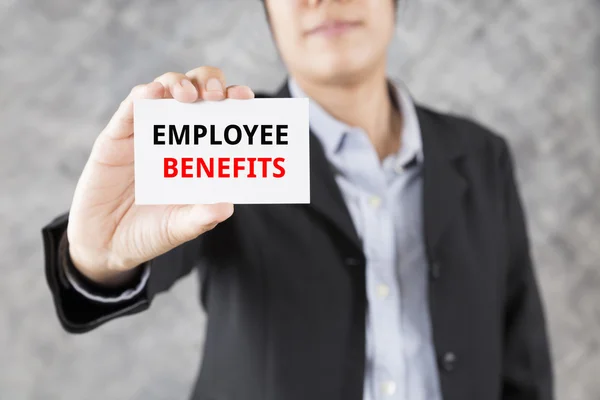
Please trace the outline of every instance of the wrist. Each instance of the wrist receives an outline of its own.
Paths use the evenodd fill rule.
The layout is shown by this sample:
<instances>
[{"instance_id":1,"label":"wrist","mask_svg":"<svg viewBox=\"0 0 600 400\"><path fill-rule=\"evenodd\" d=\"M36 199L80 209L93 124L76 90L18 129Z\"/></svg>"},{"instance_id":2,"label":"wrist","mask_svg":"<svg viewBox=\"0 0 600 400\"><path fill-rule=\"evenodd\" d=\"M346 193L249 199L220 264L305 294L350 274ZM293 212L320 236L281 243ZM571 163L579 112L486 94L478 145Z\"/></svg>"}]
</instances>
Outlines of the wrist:
<instances>
[{"instance_id":1,"label":"wrist","mask_svg":"<svg viewBox=\"0 0 600 400\"><path fill-rule=\"evenodd\" d=\"M77 246L69 244L67 253L71 268L74 269L86 279L92 283L101 286L109 288L117 288L125 285L134 280L139 273L140 268L138 267L123 269L110 268L108 263L105 257L91 257L85 252L80 251Z\"/></svg>"}]
</instances>

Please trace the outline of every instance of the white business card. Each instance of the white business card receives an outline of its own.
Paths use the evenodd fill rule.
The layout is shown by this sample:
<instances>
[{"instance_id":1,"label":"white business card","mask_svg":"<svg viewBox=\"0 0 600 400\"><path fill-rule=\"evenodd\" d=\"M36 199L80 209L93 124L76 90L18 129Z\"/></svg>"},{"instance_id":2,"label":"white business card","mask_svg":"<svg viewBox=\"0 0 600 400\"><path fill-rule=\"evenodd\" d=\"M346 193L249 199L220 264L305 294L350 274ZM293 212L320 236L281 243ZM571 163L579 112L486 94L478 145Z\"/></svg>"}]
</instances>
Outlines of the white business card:
<instances>
[{"instance_id":1,"label":"white business card","mask_svg":"<svg viewBox=\"0 0 600 400\"><path fill-rule=\"evenodd\" d=\"M217 102L182 103L172 99L142 99L134 102L135 190L135 204L209 204L219 202L242 204L288 203L305 204L310 202L308 98L235 100L229 99Z\"/></svg>"}]
</instances>

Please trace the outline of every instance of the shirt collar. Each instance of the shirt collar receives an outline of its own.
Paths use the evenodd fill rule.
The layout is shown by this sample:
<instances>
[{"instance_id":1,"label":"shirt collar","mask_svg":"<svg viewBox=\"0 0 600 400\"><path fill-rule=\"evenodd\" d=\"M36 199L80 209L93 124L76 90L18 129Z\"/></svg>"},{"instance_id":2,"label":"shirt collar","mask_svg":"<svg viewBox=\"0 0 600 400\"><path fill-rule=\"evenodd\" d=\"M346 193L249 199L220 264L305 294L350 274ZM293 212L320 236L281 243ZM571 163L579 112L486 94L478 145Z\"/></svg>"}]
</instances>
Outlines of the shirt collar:
<instances>
[{"instance_id":1,"label":"shirt collar","mask_svg":"<svg viewBox=\"0 0 600 400\"><path fill-rule=\"evenodd\" d=\"M411 95L407 88L402 82L394 81L392 83L393 94L402 113L403 120L402 131L402 145L398 153L393 156L398 163L407 164L415 158L420 163L423 159L423 154L421 133L415 105ZM347 125L338 120L328 113L316 102L309 98L309 111L310 125L314 134L318 137L324 148L325 152L329 158L339 152L342 146L344 138L349 131L358 129ZM289 78L288 83L291 97L300 98L308 98L293 78Z\"/></svg>"},{"instance_id":2,"label":"shirt collar","mask_svg":"<svg viewBox=\"0 0 600 400\"><path fill-rule=\"evenodd\" d=\"M309 98L309 118L309 123L313 132L321 142L328 157L336 153L340 150L342 142L344 137L352 128L335 118L326 111L313 99ZM306 94L298 85L294 79L290 78L288 82L291 97L300 98L308 98Z\"/></svg>"},{"instance_id":3,"label":"shirt collar","mask_svg":"<svg viewBox=\"0 0 600 400\"><path fill-rule=\"evenodd\" d=\"M415 104L412 96L406 85L401 81L392 81L391 85L402 115L402 145L397 156L399 160L408 162L415 158L418 163L422 163L423 159L423 148L421 130Z\"/></svg>"}]
</instances>

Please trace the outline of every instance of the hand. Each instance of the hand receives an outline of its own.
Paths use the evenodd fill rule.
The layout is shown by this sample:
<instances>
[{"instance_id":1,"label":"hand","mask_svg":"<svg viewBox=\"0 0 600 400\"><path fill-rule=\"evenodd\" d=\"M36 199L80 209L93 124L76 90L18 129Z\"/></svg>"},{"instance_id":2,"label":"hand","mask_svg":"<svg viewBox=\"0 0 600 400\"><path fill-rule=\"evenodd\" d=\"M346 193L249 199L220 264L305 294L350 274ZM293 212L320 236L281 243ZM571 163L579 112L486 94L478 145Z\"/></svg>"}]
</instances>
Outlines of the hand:
<instances>
[{"instance_id":1,"label":"hand","mask_svg":"<svg viewBox=\"0 0 600 400\"><path fill-rule=\"evenodd\" d=\"M199 100L218 101L226 98L243 99L255 98L252 90L245 86L225 86L225 77L219 69L208 67L200 67L185 74L170 72L158 77L151 83L136 86L122 103L96 141L76 188L71 208L67 233L70 246L70 254L74 264L85 276L101 284L112 285L121 283L130 275L133 268L168 251L181 244L197 237L231 216L233 212L233 204L225 203L206 205L170 205L142 206L134 204L134 161L133 100L144 98L152 99L173 98L181 102L191 103Z\"/></svg>"}]
</instances>

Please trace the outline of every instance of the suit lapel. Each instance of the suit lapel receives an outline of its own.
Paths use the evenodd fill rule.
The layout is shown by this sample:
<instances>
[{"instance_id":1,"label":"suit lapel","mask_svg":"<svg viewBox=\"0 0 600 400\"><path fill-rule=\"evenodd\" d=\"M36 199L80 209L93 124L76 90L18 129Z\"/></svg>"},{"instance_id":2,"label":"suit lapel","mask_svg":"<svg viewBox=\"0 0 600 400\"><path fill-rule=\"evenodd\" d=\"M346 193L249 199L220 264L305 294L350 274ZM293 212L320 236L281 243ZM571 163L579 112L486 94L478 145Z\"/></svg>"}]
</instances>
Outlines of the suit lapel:
<instances>
[{"instance_id":1,"label":"suit lapel","mask_svg":"<svg viewBox=\"0 0 600 400\"><path fill-rule=\"evenodd\" d=\"M423 202L424 239L428 254L431 258L435 253L441 238L454 216L458 214L463 195L467 187L466 181L459 171L458 164L465 151L465 147L460 141L460 136L451 134L452 127L443 123L436 114L421 106L417 106L417 114L422 136L424 157ZM335 180L332 168L328 161L318 138L311 131L310 136L310 176L311 202L309 207L318 213L358 249L363 248L340 190ZM286 83L278 91L274 97L283 98L291 97Z\"/></svg>"},{"instance_id":2,"label":"suit lapel","mask_svg":"<svg viewBox=\"0 0 600 400\"><path fill-rule=\"evenodd\" d=\"M310 160L311 200L310 207L316 211L326 219L347 239L358 249L362 249L361 243L341 192L335 180L332 168L327 160L323 149L319 140L315 135L311 133L310 142Z\"/></svg>"},{"instance_id":3,"label":"suit lapel","mask_svg":"<svg viewBox=\"0 0 600 400\"><path fill-rule=\"evenodd\" d=\"M333 170L327 159L323 148L319 140L311 131L310 134L310 179L311 201L309 207L320 215L334 227L344 238L348 240L358 249L362 249L361 243L344 200L341 192L335 180ZM278 91L274 97L281 98L290 98L290 93L286 82Z\"/></svg>"},{"instance_id":4,"label":"suit lapel","mask_svg":"<svg viewBox=\"0 0 600 400\"><path fill-rule=\"evenodd\" d=\"M442 122L437 115L422 107L417 106L417 113L422 134L424 158L423 199L423 212L425 243L429 258L433 258L442 237L453 218L458 214L467 185L465 178L459 173L459 163L466 150L460 140L460 136L451 134L452 127Z\"/></svg>"}]
</instances>

